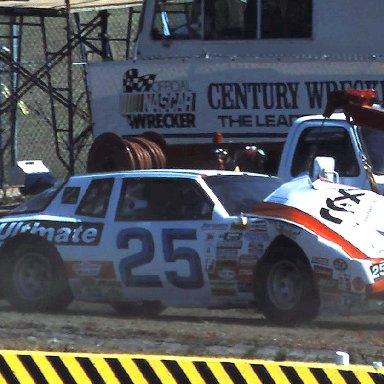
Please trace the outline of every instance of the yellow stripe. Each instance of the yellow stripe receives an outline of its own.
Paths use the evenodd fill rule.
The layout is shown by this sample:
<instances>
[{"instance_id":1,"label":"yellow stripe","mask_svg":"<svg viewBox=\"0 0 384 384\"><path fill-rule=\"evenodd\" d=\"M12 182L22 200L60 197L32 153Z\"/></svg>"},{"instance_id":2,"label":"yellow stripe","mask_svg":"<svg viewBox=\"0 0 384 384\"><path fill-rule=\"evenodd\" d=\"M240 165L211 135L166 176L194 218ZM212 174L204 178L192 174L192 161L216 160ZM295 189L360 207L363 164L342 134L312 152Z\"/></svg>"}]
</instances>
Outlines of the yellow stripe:
<instances>
[{"instance_id":1,"label":"yellow stripe","mask_svg":"<svg viewBox=\"0 0 384 384\"><path fill-rule=\"evenodd\" d=\"M213 374L220 384L225 383L233 383L233 382L224 369L220 361L208 361L207 364L208 366L211 370Z\"/></svg>"},{"instance_id":2,"label":"yellow stripe","mask_svg":"<svg viewBox=\"0 0 384 384\"><path fill-rule=\"evenodd\" d=\"M266 367L268 371L271 376L275 381L276 382L280 384L290 384L286 376L279 366L271 365L273 366Z\"/></svg>"},{"instance_id":3,"label":"yellow stripe","mask_svg":"<svg viewBox=\"0 0 384 384\"><path fill-rule=\"evenodd\" d=\"M3 356L6 362L9 366L18 380L24 384L30 384L28 383L34 384L35 382L31 377L20 361L16 355L11 355L7 354Z\"/></svg>"},{"instance_id":4,"label":"yellow stripe","mask_svg":"<svg viewBox=\"0 0 384 384\"><path fill-rule=\"evenodd\" d=\"M353 371L360 383L369 384L375 384L374 382L368 373L360 370L356 370L358 371Z\"/></svg>"},{"instance_id":5,"label":"yellow stripe","mask_svg":"<svg viewBox=\"0 0 384 384\"><path fill-rule=\"evenodd\" d=\"M311 367L307 367L301 366L297 367L293 366L298 375L302 380L305 384L318 384L318 382L317 380L309 369Z\"/></svg>"},{"instance_id":6,"label":"yellow stripe","mask_svg":"<svg viewBox=\"0 0 384 384\"><path fill-rule=\"evenodd\" d=\"M343 378L339 372L337 368L324 368L324 371L329 379L333 384L346 384L345 380Z\"/></svg>"},{"instance_id":7,"label":"yellow stripe","mask_svg":"<svg viewBox=\"0 0 384 384\"><path fill-rule=\"evenodd\" d=\"M161 382L169 384L177 384L177 382L176 382L171 374L161 361L157 360L149 360L149 363L159 378Z\"/></svg>"},{"instance_id":8,"label":"yellow stripe","mask_svg":"<svg viewBox=\"0 0 384 384\"><path fill-rule=\"evenodd\" d=\"M42 374L47 380L48 381L56 384L63 383L61 379L58 375L55 370L47 359L47 357L41 354L37 354L34 356L32 355L34 361L38 366L41 371Z\"/></svg>"},{"instance_id":9,"label":"yellow stripe","mask_svg":"<svg viewBox=\"0 0 384 384\"><path fill-rule=\"evenodd\" d=\"M73 376L75 382L85 384L91 384L91 382L87 375L85 373L83 369L80 365L75 358L77 356L75 355L62 355L61 359L63 363L67 368L72 376Z\"/></svg>"},{"instance_id":10,"label":"yellow stripe","mask_svg":"<svg viewBox=\"0 0 384 384\"><path fill-rule=\"evenodd\" d=\"M262 384L262 383L254 371L251 367L249 363L236 362L235 364L247 383L258 384Z\"/></svg>"},{"instance_id":11,"label":"yellow stripe","mask_svg":"<svg viewBox=\"0 0 384 384\"><path fill-rule=\"evenodd\" d=\"M8 384L8 383L4 378L0 372L0 384Z\"/></svg>"},{"instance_id":12,"label":"yellow stripe","mask_svg":"<svg viewBox=\"0 0 384 384\"><path fill-rule=\"evenodd\" d=\"M148 384L147 380L144 377L131 358L130 358L126 356L119 359L118 359L120 362L122 366L129 375L131 379L134 383L141 384Z\"/></svg>"},{"instance_id":13,"label":"yellow stripe","mask_svg":"<svg viewBox=\"0 0 384 384\"><path fill-rule=\"evenodd\" d=\"M100 375L104 380L106 382L109 384L119 384L119 382L111 369L104 358L102 357L91 357L91 361L97 370Z\"/></svg>"},{"instance_id":14,"label":"yellow stripe","mask_svg":"<svg viewBox=\"0 0 384 384\"><path fill-rule=\"evenodd\" d=\"M181 360L178 362L180 367L186 375L192 384L205 384L205 381L204 381L194 365L191 361L187 360Z\"/></svg>"}]
</instances>

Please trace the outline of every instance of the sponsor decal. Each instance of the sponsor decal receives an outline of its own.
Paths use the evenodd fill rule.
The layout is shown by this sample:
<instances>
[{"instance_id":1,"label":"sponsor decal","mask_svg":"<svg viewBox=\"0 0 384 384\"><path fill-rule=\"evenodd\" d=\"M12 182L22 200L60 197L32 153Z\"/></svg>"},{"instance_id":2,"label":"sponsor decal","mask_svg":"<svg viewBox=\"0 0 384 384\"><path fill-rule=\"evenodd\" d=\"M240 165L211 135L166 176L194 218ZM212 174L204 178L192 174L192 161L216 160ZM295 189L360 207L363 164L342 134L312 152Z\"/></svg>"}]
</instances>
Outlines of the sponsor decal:
<instances>
[{"instance_id":1,"label":"sponsor decal","mask_svg":"<svg viewBox=\"0 0 384 384\"><path fill-rule=\"evenodd\" d=\"M333 275L333 271L331 268L323 267L325 266L314 265L314 273L317 278L322 278L322 279L326 278L327 279L331 279Z\"/></svg>"},{"instance_id":2,"label":"sponsor decal","mask_svg":"<svg viewBox=\"0 0 384 384\"><path fill-rule=\"evenodd\" d=\"M344 271L348 269L348 265L346 261L344 259L338 258L333 261L333 265L336 270L340 271Z\"/></svg>"},{"instance_id":3,"label":"sponsor decal","mask_svg":"<svg viewBox=\"0 0 384 384\"><path fill-rule=\"evenodd\" d=\"M222 259L237 259L237 258L239 251L238 249L234 249L218 248L216 251L216 257Z\"/></svg>"},{"instance_id":4,"label":"sponsor decal","mask_svg":"<svg viewBox=\"0 0 384 384\"><path fill-rule=\"evenodd\" d=\"M80 245L95 246L99 244L103 228L104 223L96 223L82 222L78 223L66 222L40 221L20 221L16 222L6 222L0 224L0 242L17 235L25 233L39 236L58 245Z\"/></svg>"},{"instance_id":5,"label":"sponsor decal","mask_svg":"<svg viewBox=\"0 0 384 384\"><path fill-rule=\"evenodd\" d=\"M384 279L384 261L383 261L378 264L373 265L370 267L373 278L375 281Z\"/></svg>"},{"instance_id":6,"label":"sponsor decal","mask_svg":"<svg viewBox=\"0 0 384 384\"><path fill-rule=\"evenodd\" d=\"M215 270L215 260L212 258L207 258L205 262L205 269L209 274L213 274Z\"/></svg>"},{"instance_id":7,"label":"sponsor decal","mask_svg":"<svg viewBox=\"0 0 384 384\"><path fill-rule=\"evenodd\" d=\"M120 113L126 116L129 126L134 129L152 129L163 128L167 129L178 128L195 128L196 93L191 90L188 80L172 80L156 81L156 74L145 74L140 76L138 69L134 68L127 70L123 79L123 92L120 96Z\"/></svg>"},{"instance_id":8,"label":"sponsor decal","mask_svg":"<svg viewBox=\"0 0 384 384\"><path fill-rule=\"evenodd\" d=\"M210 223L206 223L202 225L202 230L210 230L219 231L223 231L228 229L228 225L226 224L220 224L216 223L214 224Z\"/></svg>"},{"instance_id":9,"label":"sponsor decal","mask_svg":"<svg viewBox=\"0 0 384 384\"><path fill-rule=\"evenodd\" d=\"M218 249L222 248L225 249L240 249L242 246L242 241L238 241L234 240L235 241L228 241L224 240L222 241L218 241L217 246Z\"/></svg>"},{"instance_id":10,"label":"sponsor decal","mask_svg":"<svg viewBox=\"0 0 384 384\"><path fill-rule=\"evenodd\" d=\"M258 258L253 255L241 255L239 259L239 266L248 267L253 267L256 265L257 259Z\"/></svg>"},{"instance_id":11,"label":"sponsor decal","mask_svg":"<svg viewBox=\"0 0 384 384\"><path fill-rule=\"evenodd\" d=\"M239 282L252 282L253 280L254 275L253 272L253 268L239 268L238 273L238 278Z\"/></svg>"},{"instance_id":12,"label":"sponsor decal","mask_svg":"<svg viewBox=\"0 0 384 384\"><path fill-rule=\"evenodd\" d=\"M240 240L242 237L242 233L238 232L228 232L224 234L223 238L227 241L233 241Z\"/></svg>"},{"instance_id":13,"label":"sponsor decal","mask_svg":"<svg viewBox=\"0 0 384 384\"><path fill-rule=\"evenodd\" d=\"M116 277L114 269L113 261L80 261L66 261L65 264L66 273L68 278L87 277L95 277L109 279L115 279Z\"/></svg>"},{"instance_id":14,"label":"sponsor decal","mask_svg":"<svg viewBox=\"0 0 384 384\"><path fill-rule=\"evenodd\" d=\"M217 274L218 278L221 280L229 280L227 281L234 280L236 277L236 271L232 269L226 268L221 268L223 269L218 269Z\"/></svg>"},{"instance_id":15,"label":"sponsor decal","mask_svg":"<svg viewBox=\"0 0 384 384\"><path fill-rule=\"evenodd\" d=\"M248 243L248 252L249 254L253 254L257 256L261 256L264 252L265 248L265 244L261 242L257 242L253 241Z\"/></svg>"},{"instance_id":16,"label":"sponsor decal","mask_svg":"<svg viewBox=\"0 0 384 384\"><path fill-rule=\"evenodd\" d=\"M326 204L327 208L320 208L320 214L323 219L330 221L336 224L340 224L344 221L338 216L348 214L354 214L353 207L359 204L362 199L358 199L366 194L364 192L348 189L339 189L340 196L333 199L329 198L326 199ZM351 193L348 191L353 191Z\"/></svg>"},{"instance_id":17,"label":"sponsor decal","mask_svg":"<svg viewBox=\"0 0 384 384\"><path fill-rule=\"evenodd\" d=\"M260 232L264 233L267 232L267 226L265 221L251 221L249 224L249 230L253 232Z\"/></svg>"},{"instance_id":18,"label":"sponsor decal","mask_svg":"<svg viewBox=\"0 0 384 384\"><path fill-rule=\"evenodd\" d=\"M254 278L254 271L257 260L256 256L250 255L241 255L239 259L238 266L238 278L239 282L253 282Z\"/></svg>"},{"instance_id":19,"label":"sponsor decal","mask_svg":"<svg viewBox=\"0 0 384 384\"><path fill-rule=\"evenodd\" d=\"M237 261L235 260L219 260L215 263L215 267L213 270L209 271L209 278L212 280L232 280L236 278Z\"/></svg>"},{"instance_id":20,"label":"sponsor decal","mask_svg":"<svg viewBox=\"0 0 384 384\"><path fill-rule=\"evenodd\" d=\"M322 257L318 257L314 256L313 258L312 256L312 263L321 265L326 266L328 265L329 261L327 258Z\"/></svg>"}]
</instances>

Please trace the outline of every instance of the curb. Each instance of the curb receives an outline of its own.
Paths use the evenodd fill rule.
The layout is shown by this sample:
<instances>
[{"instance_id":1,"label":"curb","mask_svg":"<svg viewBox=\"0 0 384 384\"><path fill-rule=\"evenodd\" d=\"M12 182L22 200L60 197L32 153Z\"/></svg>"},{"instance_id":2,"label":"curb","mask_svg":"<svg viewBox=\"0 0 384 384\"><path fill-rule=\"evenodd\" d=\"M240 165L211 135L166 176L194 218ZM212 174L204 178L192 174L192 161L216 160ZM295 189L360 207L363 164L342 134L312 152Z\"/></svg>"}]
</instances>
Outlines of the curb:
<instances>
[{"instance_id":1,"label":"curb","mask_svg":"<svg viewBox=\"0 0 384 384\"><path fill-rule=\"evenodd\" d=\"M104 383L113 384L117 383L174 384L205 384L224 384L228 383L241 384L299 384L303 383L324 384L373 384L384 383L384 368L376 368L369 366L287 362L279 362L259 360L173 356L77 353L67 353L24 351L0 351L0 383L56 383Z\"/></svg>"}]
</instances>

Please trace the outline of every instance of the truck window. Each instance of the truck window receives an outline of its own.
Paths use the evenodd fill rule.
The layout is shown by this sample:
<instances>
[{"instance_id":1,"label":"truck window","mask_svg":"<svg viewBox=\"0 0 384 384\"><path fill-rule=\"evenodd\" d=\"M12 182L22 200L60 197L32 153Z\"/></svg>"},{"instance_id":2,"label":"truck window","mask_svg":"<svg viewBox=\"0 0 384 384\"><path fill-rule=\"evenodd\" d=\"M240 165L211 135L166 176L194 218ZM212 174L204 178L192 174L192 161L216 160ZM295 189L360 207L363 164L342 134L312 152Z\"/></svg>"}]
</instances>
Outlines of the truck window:
<instances>
[{"instance_id":1,"label":"truck window","mask_svg":"<svg viewBox=\"0 0 384 384\"><path fill-rule=\"evenodd\" d=\"M355 177L359 175L359 168L353 146L348 132L343 127L337 126L320 126L306 128L302 133L298 141L292 162L291 173L294 178L302 173L310 173L312 170L314 158L318 156L326 156L335 158L335 169L339 174L340 177Z\"/></svg>"},{"instance_id":2,"label":"truck window","mask_svg":"<svg viewBox=\"0 0 384 384\"><path fill-rule=\"evenodd\" d=\"M384 156L383 152L384 142L384 136L382 131L365 126L363 126L358 128L358 133L364 149L364 151L372 168L373 173L380 175L384 175Z\"/></svg>"},{"instance_id":3,"label":"truck window","mask_svg":"<svg viewBox=\"0 0 384 384\"><path fill-rule=\"evenodd\" d=\"M152 35L153 39L192 39L215 40L248 39L296 38L310 38L312 34L312 0L157 0Z\"/></svg>"}]
</instances>

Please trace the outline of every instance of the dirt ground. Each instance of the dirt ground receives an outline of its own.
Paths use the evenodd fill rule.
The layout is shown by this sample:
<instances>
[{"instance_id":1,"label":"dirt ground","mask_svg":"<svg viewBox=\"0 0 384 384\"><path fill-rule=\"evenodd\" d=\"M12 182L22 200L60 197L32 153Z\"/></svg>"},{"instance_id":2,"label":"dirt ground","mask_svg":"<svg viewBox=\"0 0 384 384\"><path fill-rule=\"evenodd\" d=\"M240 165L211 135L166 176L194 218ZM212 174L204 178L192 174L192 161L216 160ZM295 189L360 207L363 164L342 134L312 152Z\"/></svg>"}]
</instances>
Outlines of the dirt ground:
<instances>
[{"instance_id":1,"label":"dirt ground","mask_svg":"<svg viewBox=\"0 0 384 384\"><path fill-rule=\"evenodd\" d=\"M341 350L349 353L351 363L370 364L374 361L384 361L384 314L331 318L320 318L308 325L290 328L272 326L259 314L251 310L233 310L183 309L166 308L157 318L143 317L139 315L125 316L120 315L107 305L74 302L64 314L20 313L12 311L6 302L0 301L0 349L7 349L80 352L154 354L251 358L275 360L335 362L335 351Z\"/></svg>"}]
</instances>

